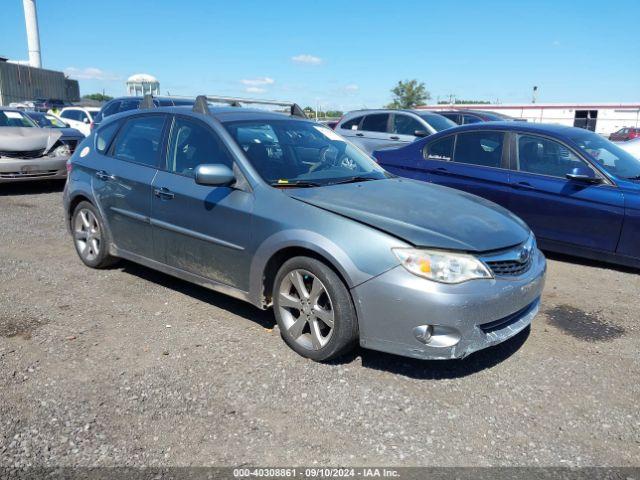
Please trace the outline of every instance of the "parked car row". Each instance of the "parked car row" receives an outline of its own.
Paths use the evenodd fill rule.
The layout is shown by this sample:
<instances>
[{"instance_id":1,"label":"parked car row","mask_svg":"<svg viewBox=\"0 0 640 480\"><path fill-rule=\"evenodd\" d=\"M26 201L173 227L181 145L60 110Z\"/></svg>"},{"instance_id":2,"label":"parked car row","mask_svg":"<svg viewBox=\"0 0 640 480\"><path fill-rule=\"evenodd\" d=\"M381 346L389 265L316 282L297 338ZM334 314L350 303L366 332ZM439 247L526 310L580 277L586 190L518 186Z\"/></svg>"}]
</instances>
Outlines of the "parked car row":
<instances>
[{"instance_id":1,"label":"parked car row","mask_svg":"<svg viewBox=\"0 0 640 480\"><path fill-rule=\"evenodd\" d=\"M459 358L509 338L528 327L538 311L547 265L539 248L640 267L640 247L635 240L640 232L640 161L601 136L582 129L519 122L490 120L459 126L441 114L419 110L365 110L347 113L333 129L307 119L296 104L290 106L290 115L234 106L214 107L210 96L193 99L127 97L111 101L93 116L93 129L68 162L69 174L64 193L64 206L76 251L87 267L104 268L122 257L236 297L264 309L272 307L284 341L299 354L320 361L336 358L354 345L424 359Z\"/></svg>"}]
</instances>

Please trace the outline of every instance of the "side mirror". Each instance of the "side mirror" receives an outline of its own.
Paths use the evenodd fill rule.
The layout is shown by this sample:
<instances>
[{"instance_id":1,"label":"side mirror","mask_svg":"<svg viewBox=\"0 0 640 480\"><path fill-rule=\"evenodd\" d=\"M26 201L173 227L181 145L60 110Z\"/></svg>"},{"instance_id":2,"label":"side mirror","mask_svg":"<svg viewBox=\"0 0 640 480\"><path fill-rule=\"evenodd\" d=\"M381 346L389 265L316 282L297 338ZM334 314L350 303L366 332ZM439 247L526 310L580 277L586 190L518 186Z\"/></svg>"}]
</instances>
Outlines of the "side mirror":
<instances>
[{"instance_id":1,"label":"side mirror","mask_svg":"<svg viewBox=\"0 0 640 480\"><path fill-rule=\"evenodd\" d=\"M597 184L602 183L602 179L597 176L590 168L584 166L574 167L571 172L566 174L566 178L572 181L589 184Z\"/></svg>"},{"instance_id":2,"label":"side mirror","mask_svg":"<svg viewBox=\"0 0 640 480\"><path fill-rule=\"evenodd\" d=\"M83 123L87 124L90 123L88 118L86 117L83 118Z\"/></svg>"},{"instance_id":3,"label":"side mirror","mask_svg":"<svg viewBox=\"0 0 640 480\"><path fill-rule=\"evenodd\" d=\"M425 137L429 135L429 132L425 130L415 130L414 132L414 136L419 137Z\"/></svg>"},{"instance_id":4,"label":"side mirror","mask_svg":"<svg viewBox=\"0 0 640 480\"><path fill-rule=\"evenodd\" d=\"M195 181L197 184L209 186L227 186L234 182L235 177L231 169L225 165L219 164L201 164L196 167L195 172Z\"/></svg>"}]
</instances>

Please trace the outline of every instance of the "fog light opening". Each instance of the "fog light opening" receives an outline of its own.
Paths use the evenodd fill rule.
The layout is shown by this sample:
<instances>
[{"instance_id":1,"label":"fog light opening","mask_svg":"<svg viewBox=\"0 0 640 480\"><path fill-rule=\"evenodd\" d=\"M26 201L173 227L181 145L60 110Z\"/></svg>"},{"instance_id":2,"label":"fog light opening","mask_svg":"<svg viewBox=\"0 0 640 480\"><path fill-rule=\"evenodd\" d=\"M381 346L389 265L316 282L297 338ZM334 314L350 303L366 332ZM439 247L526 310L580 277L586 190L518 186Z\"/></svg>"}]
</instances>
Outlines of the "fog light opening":
<instances>
[{"instance_id":1,"label":"fog light opening","mask_svg":"<svg viewBox=\"0 0 640 480\"><path fill-rule=\"evenodd\" d=\"M433 325L421 325L413 328L413 334L417 340L424 344L428 344L433 334Z\"/></svg>"}]
</instances>

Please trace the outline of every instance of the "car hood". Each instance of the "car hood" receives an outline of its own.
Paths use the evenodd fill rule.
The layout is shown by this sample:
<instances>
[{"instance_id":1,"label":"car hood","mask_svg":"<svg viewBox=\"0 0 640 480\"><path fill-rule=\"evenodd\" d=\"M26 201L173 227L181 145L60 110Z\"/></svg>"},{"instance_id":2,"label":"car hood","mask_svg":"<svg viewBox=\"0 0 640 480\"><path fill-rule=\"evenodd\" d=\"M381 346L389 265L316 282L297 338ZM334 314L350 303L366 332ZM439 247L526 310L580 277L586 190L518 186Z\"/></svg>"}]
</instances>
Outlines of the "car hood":
<instances>
[{"instance_id":1,"label":"car hood","mask_svg":"<svg viewBox=\"0 0 640 480\"><path fill-rule=\"evenodd\" d=\"M288 189L282 191L295 199L365 224L397 237L416 246L479 252L494 250L510 247L524 242L530 234L528 227L517 217L505 209L491 202L467 193L441 186L398 178L324 187Z\"/></svg>"},{"instance_id":2,"label":"car hood","mask_svg":"<svg viewBox=\"0 0 640 480\"><path fill-rule=\"evenodd\" d=\"M48 151L58 140L62 135L59 129L28 127L0 127L0 151L13 152L19 152L41 150Z\"/></svg>"}]
</instances>

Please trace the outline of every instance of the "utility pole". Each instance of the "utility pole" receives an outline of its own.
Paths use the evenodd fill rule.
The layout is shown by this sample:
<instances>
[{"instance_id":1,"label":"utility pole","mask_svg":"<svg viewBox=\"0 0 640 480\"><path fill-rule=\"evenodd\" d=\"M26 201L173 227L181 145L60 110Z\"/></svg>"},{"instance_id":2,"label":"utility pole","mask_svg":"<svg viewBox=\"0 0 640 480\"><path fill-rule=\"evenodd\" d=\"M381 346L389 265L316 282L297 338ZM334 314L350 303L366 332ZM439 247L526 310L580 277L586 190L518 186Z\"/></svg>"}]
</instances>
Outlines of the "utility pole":
<instances>
[{"instance_id":1,"label":"utility pole","mask_svg":"<svg viewBox=\"0 0 640 480\"><path fill-rule=\"evenodd\" d=\"M538 86L533 86L532 103L535 104L537 100L537 96Z\"/></svg>"},{"instance_id":2,"label":"utility pole","mask_svg":"<svg viewBox=\"0 0 640 480\"><path fill-rule=\"evenodd\" d=\"M24 9L29 55L29 62L30 66L38 68L42 67L41 59L39 33L38 26L36 4L36 0L23 0L23 5Z\"/></svg>"}]
</instances>

